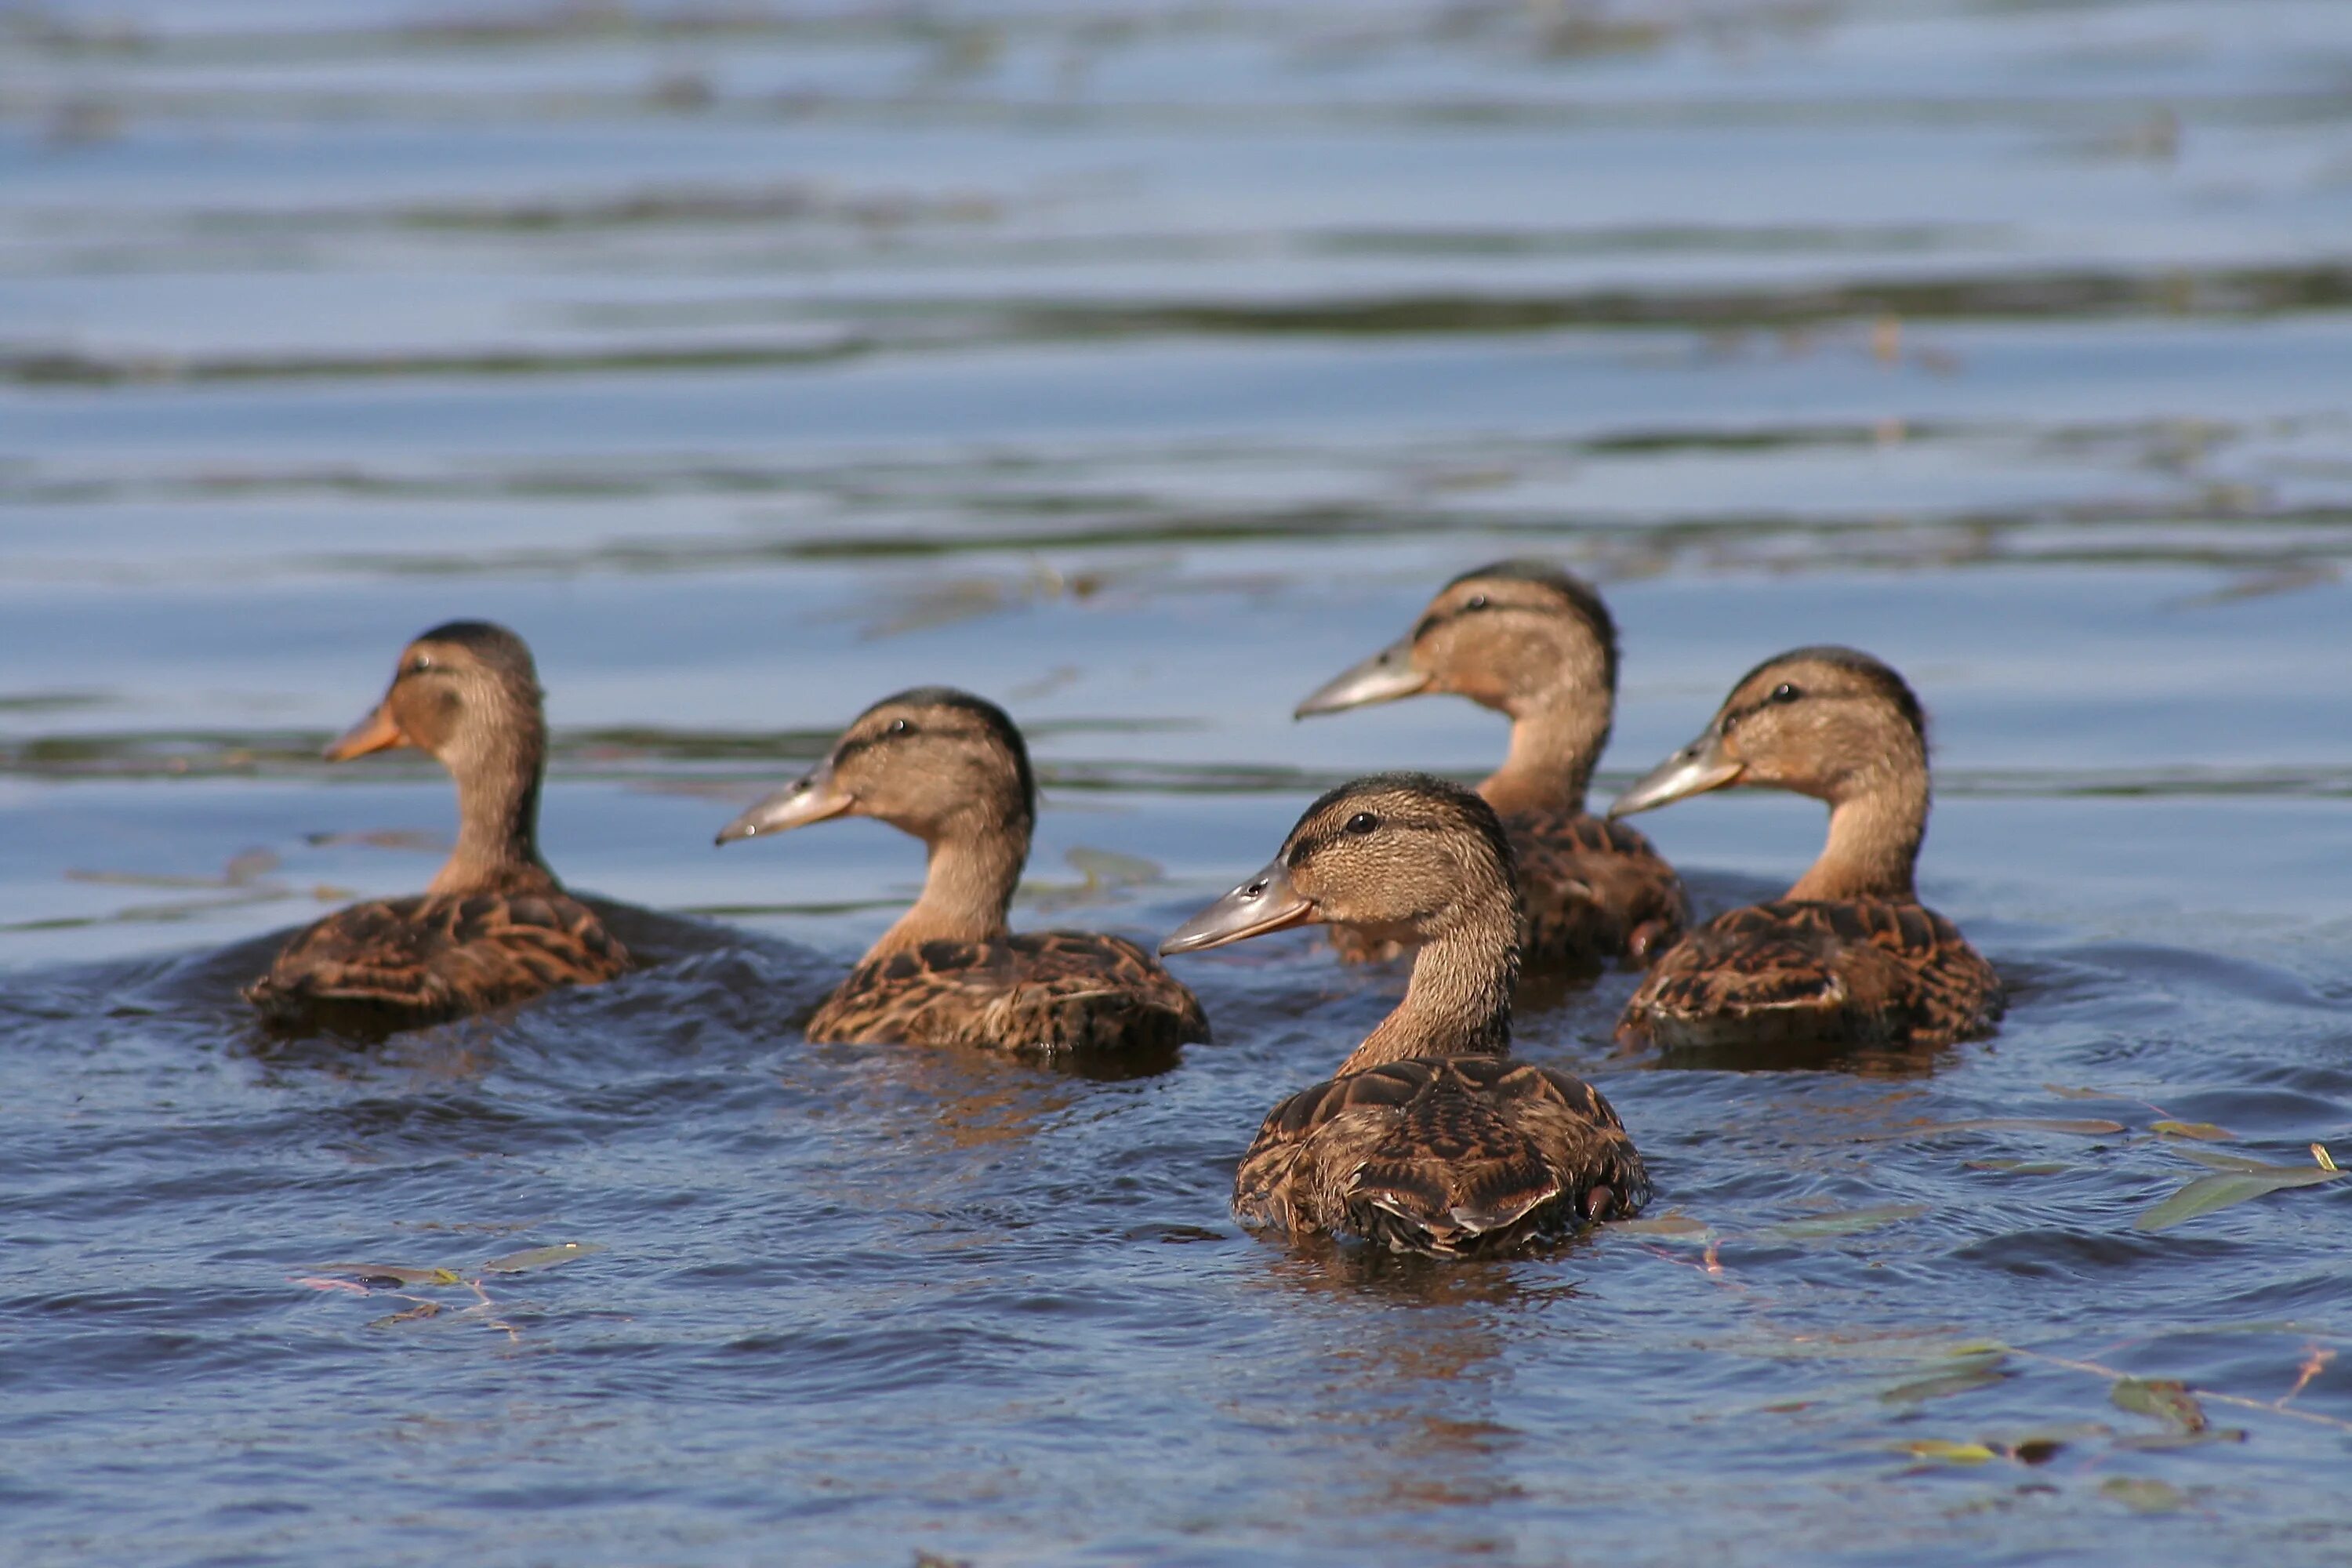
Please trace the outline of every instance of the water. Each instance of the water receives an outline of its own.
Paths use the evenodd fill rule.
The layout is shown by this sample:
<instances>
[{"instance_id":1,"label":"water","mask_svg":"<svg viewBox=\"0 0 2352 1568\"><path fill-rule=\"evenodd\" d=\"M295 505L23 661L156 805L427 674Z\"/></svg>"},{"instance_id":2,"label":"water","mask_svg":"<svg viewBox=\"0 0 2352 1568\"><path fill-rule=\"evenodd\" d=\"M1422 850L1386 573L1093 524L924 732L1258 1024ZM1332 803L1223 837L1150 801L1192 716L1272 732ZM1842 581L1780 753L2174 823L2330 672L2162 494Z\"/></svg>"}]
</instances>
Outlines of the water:
<instances>
[{"instance_id":1,"label":"water","mask_svg":"<svg viewBox=\"0 0 2352 1568\"><path fill-rule=\"evenodd\" d=\"M2352 1543L2352 1183L2292 1189L2152 1234L2133 1224L2221 1151L2284 1163L2352 1152L2352 15L2335 0L2013 5L487 9L128 1L9 12L0 63L0 1297L8 1556L44 1563L1142 1563L2342 1561ZM1187 964L1219 1031L1164 1076L1097 1079L958 1053L806 1045L792 1027L916 885L919 852L866 823L714 852L709 835L875 695L947 678L1002 699L1029 728L1048 794L1024 920L1157 933L1264 858L1317 786L1400 763L1480 773L1502 742L1490 715L1433 700L1293 727L1290 702L1394 634L1454 571L1538 550L1605 583L1627 646L1612 786L1689 737L1738 672L1798 641L1853 641L1904 668L1933 710L1940 792L1922 883L2014 983L2000 1036L1936 1058L1801 1075L1667 1071L1606 1044L1628 975L1522 1021L1524 1052L1601 1081L1648 1154L1669 1226L1511 1262L1420 1268L1252 1240L1225 1215L1231 1166L1266 1106L1333 1066L1395 993L1286 937ZM362 1052L265 1047L233 994L285 927L428 877L452 812L429 764L309 760L376 695L404 637L458 614L509 621L537 647L558 738L545 839L572 885L650 910L624 929L657 963L612 986ZM1710 910L1785 887L1820 840L1811 804L1713 797L1643 820ZM2209 1430L2126 1384L2121 1374L2190 1384ZM1146 881L1084 875L1084 849L1153 861ZM596 1248L508 1273L482 1264L573 1241ZM355 1289L390 1266L455 1277Z\"/></svg>"}]
</instances>

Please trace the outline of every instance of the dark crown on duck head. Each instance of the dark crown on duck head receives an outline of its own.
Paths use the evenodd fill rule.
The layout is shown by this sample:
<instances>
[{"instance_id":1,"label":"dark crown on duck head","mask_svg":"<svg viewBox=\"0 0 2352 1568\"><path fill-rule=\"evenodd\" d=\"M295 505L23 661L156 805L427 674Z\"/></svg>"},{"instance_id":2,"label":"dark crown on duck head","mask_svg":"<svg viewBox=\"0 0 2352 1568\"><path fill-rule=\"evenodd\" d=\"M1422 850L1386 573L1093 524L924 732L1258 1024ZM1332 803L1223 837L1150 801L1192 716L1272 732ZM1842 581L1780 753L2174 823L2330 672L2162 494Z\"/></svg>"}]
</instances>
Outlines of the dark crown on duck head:
<instances>
[{"instance_id":1,"label":"dark crown on duck head","mask_svg":"<svg viewBox=\"0 0 2352 1568\"><path fill-rule=\"evenodd\" d=\"M1617 632L1606 605L1591 584L1553 563L1538 559L1518 558L1494 563L1462 574L1447 583L1442 594L1475 582L1497 580L1525 583L1546 589L1559 599L1563 610L1585 622L1601 648L1604 681L1613 691L1618 679L1619 652ZM1428 616L1414 629L1416 638L1447 619L1470 612L1457 608L1450 613Z\"/></svg>"},{"instance_id":2,"label":"dark crown on duck head","mask_svg":"<svg viewBox=\"0 0 2352 1568\"><path fill-rule=\"evenodd\" d=\"M1806 662L1828 664L1853 676L1874 690L1897 710L1925 747L1927 738L1926 715L1917 697L1898 672L1874 656L1861 650L1840 645L1815 645L1788 650L1763 660L1742 676L1731 689L1737 692L1776 666Z\"/></svg>"},{"instance_id":3,"label":"dark crown on duck head","mask_svg":"<svg viewBox=\"0 0 2352 1568\"><path fill-rule=\"evenodd\" d=\"M414 642L437 644L466 649L487 667L536 684L535 662L528 646L521 637L505 626L487 621L462 619L444 623L419 635Z\"/></svg>"},{"instance_id":4,"label":"dark crown on duck head","mask_svg":"<svg viewBox=\"0 0 2352 1568\"><path fill-rule=\"evenodd\" d=\"M1036 789L1032 764L1023 735L1009 716L999 706L969 692L944 686L926 686L906 689L870 705L867 713L892 707L946 710L968 719L1009 755L1015 775L1022 809L1028 820L1035 820ZM869 740L845 742L835 759L838 763L853 752L878 742Z\"/></svg>"}]
</instances>

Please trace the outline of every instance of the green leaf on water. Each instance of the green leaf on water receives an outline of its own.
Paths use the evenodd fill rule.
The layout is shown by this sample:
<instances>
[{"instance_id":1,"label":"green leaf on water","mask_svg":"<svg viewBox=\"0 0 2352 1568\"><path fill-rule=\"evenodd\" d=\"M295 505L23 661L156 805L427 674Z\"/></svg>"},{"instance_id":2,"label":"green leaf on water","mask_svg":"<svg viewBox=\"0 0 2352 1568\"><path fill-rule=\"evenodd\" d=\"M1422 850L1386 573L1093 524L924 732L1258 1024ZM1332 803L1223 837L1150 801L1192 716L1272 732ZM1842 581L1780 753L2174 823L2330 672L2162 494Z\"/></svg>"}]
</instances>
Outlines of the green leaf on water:
<instances>
[{"instance_id":1,"label":"green leaf on water","mask_svg":"<svg viewBox=\"0 0 2352 1568\"><path fill-rule=\"evenodd\" d=\"M1956 1358L1956 1363L1950 1369L1894 1386L1880 1393L1881 1402L1901 1405L1912 1405L1992 1385L2006 1380L2011 1374L2005 1367L2005 1352L1994 1351Z\"/></svg>"},{"instance_id":2,"label":"green leaf on water","mask_svg":"<svg viewBox=\"0 0 2352 1568\"><path fill-rule=\"evenodd\" d=\"M1941 1463L1973 1466L1987 1463L1997 1457L1996 1451L1981 1443L1926 1439L1919 1439L1902 1444L1902 1450L1918 1458Z\"/></svg>"},{"instance_id":3,"label":"green leaf on water","mask_svg":"<svg viewBox=\"0 0 2352 1568\"><path fill-rule=\"evenodd\" d=\"M2047 1132L2084 1136L2109 1136L2127 1131L2122 1122L2101 1119L2020 1118L1983 1118L1920 1125L1861 1134L1855 1141L1869 1142L1925 1139L1954 1132L2009 1131Z\"/></svg>"},{"instance_id":4,"label":"green leaf on water","mask_svg":"<svg viewBox=\"0 0 2352 1568\"><path fill-rule=\"evenodd\" d=\"M421 1268L365 1263L341 1263L321 1266L338 1272L351 1274L370 1284L455 1286L464 1283L459 1274L445 1268Z\"/></svg>"},{"instance_id":5,"label":"green leaf on water","mask_svg":"<svg viewBox=\"0 0 2352 1568\"><path fill-rule=\"evenodd\" d=\"M2189 1500L2185 1494L2165 1482L2150 1479L2114 1476L2103 1482L2100 1489L2102 1495L2137 1512L2161 1512L2177 1511L2187 1507Z\"/></svg>"},{"instance_id":6,"label":"green leaf on water","mask_svg":"<svg viewBox=\"0 0 2352 1568\"><path fill-rule=\"evenodd\" d=\"M527 1249L492 1259L481 1266L486 1272L516 1273L557 1266L604 1249L600 1244L569 1242L561 1244Z\"/></svg>"},{"instance_id":7,"label":"green leaf on water","mask_svg":"<svg viewBox=\"0 0 2352 1568\"><path fill-rule=\"evenodd\" d=\"M2236 1135L2215 1124L2209 1122L2188 1122L2167 1119L2151 1122L2150 1131L2164 1137L2208 1142L2234 1142Z\"/></svg>"},{"instance_id":8,"label":"green leaf on water","mask_svg":"<svg viewBox=\"0 0 2352 1568\"><path fill-rule=\"evenodd\" d=\"M2347 1173L2315 1164L2290 1166L2266 1165L2251 1161L2236 1161L2227 1163L2209 1156L2199 1162L2217 1167L2217 1173L2193 1179L2163 1202L2141 1215L2134 1224L2138 1230L2154 1232L2284 1189L2318 1184L2342 1178ZM2184 1154L2202 1152L2182 1150Z\"/></svg>"},{"instance_id":9,"label":"green leaf on water","mask_svg":"<svg viewBox=\"0 0 2352 1568\"><path fill-rule=\"evenodd\" d=\"M2200 1404L2184 1384L2176 1380L2152 1380L2126 1377L2118 1380L2111 1388L2111 1402L2119 1409L2154 1417L2186 1434L2205 1431L2209 1421Z\"/></svg>"},{"instance_id":10,"label":"green leaf on water","mask_svg":"<svg viewBox=\"0 0 2352 1568\"><path fill-rule=\"evenodd\" d=\"M1928 1205L1892 1205L1830 1214L1785 1222L1766 1227L1759 1235L1776 1239L1801 1241L1835 1238L1862 1234L1929 1213Z\"/></svg>"},{"instance_id":11,"label":"green leaf on water","mask_svg":"<svg viewBox=\"0 0 2352 1568\"><path fill-rule=\"evenodd\" d=\"M1667 1237L1702 1238L1714 1236L1714 1228L1706 1223L1691 1216L1675 1214L1613 1222L1608 1226L1611 1230L1626 1234Z\"/></svg>"}]
</instances>

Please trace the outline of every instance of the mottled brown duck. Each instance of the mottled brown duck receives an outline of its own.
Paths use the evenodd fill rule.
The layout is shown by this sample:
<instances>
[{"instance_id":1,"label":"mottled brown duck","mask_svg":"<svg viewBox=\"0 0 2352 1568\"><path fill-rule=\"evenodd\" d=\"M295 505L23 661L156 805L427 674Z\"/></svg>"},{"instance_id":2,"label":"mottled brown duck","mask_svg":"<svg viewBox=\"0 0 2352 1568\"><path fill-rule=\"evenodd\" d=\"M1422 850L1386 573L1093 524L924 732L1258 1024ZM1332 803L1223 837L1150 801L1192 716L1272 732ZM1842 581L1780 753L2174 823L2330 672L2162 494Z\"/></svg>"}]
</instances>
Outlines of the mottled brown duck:
<instances>
[{"instance_id":1,"label":"mottled brown duck","mask_svg":"<svg viewBox=\"0 0 2352 1568\"><path fill-rule=\"evenodd\" d=\"M1198 999L1137 944L1115 936L1076 931L1012 932L1007 913L1032 842L1036 795L1025 743L1008 716L984 700L943 687L904 691L873 705L850 726L814 771L743 813L718 835L720 844L849 815L872 816L924 841L929 855L923 892L817 1010L805 1029L812 1041L968 1045L1038 1053L1161 1053L1210 1036Z\"/></svg>"},{"instance_id":2,"label":"mottled brown duck","mask_svg":"<svg viewBox=\"0 0 2352 1568\"><path fill-rule=\"evenodd\" d=\"M1680 878L1641 833L1586 810L1588 785L1612 727L1618 665L1616 628L1601 596L1585 582L1546 562L1508 560L1465 573L1441 590L1406 636L1326 684L1298 706L1298 719L1429 693L1457 694L1511 718L1509 753L1477 791L1500 814L1513 843L1526 921L1525 962L1591 968L1619 959L1645 963L1678 937L1688 916ZM1350 961L1392 957L1402 945L1395 939L1334 930L1335 946Z\"/></svg>"},{"instance_id":3,"label":"mottled brown duck","mask_svg":"<svg viewBox=\"0 0 2352 1568\"><path fill-rule=\"evenodd\" d=\"M243 994L273 1023L384 1029L415 1026L525 1001L560 985L597 984L623 972L629 956L591 910L566 893L540 854L536 826L547 743L541 694L530 649L515 633L488 623L458 620L430 630L406 647L382 702L324 752L335 763L400 746L415 746L443 763L458 786L459 832L453 853L423 895L354 904L299 932Z\"/></svg>"},{"instance_id":4,"label":"mottled brown duck","mask_svg":"<svg viewBox=\"0 0 2352 1568\"><path fill-rule=\"evenodd\" d=\"M1632 998L1617 1027L1621 1041L1674 1048L1811 1046L1932 1047L1991 1032L2004 1007L2000 979L1948 920L1919 903L1913 877L1929 812L1930 783L1924 716L1916 696L1895 671L1869 655L1838 647L1801 647L1765 662L1738 681L1705 731L1612 804L1612 816L1728 787L1778 788L1817 797L1831 807L1826 847L1783 899L1729 911L1696 930L1663 956Z\"/></svg>"},{"instance_id":5,"label":"mottled brown duck","mask_svg":"<svg viewBox=\"0 0 2352 1568\"><path fill-rule=\"evenodd\" d=\"M1424 774L1389 773L1333 789L1307 810L1271 864L1172 933L1162 953L1196 952L1310 921L1397 931L1418 947L1404 999L1344 1061L1335 1078L1287 1098L1269 1113L1236 1172L1233 1210L1251 1227L1360 1238L1393 1250L1441 1255L1498 1251L1639 1209L1650 1189L1643 1162L1609 1102L1579 1079L1508 1058L1521 928L1509 839L1493 809L1476 794Z\"/></svg>"}]
</instances>

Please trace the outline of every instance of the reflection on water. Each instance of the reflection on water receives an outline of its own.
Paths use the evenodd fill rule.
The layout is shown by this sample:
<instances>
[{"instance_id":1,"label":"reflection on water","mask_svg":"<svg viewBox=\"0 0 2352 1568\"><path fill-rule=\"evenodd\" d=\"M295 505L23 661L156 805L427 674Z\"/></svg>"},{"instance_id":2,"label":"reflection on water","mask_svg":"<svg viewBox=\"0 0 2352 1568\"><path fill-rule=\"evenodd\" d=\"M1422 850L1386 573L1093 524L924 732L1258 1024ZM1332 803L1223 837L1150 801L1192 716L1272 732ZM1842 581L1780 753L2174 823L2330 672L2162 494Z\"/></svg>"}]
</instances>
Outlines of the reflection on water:
<instances>
[{"instance_id":1,"label":"reflection on water","mask_svg":"<svg viewBox=\"0 0 2352 1568\"><path fill-rule=\"evenodd\" d=\"M126 3L0 14L0 1123L11 1547L26 1561L680 1562L867 1561L1304 1563L1823 1558L2338 1562L2352 1525L2338 1485L2352 1401L2342 1268L2352 1183L2315 1182L2150 1231L2137 1222L2232 1156L2284 1167L2352 1153L2350 463L2345 460L2352 18L2336 0L1921 5L841 6ZM1103 1077L955 1055L805 1044L795 1026L914 890L912 847L868 823L738 860L708 847L716 822L805 763L876 694L947 678L1005 701L1031 735L1046 800L1017 921L1157 934L1261 859L1314 792L1378 766L1483 776L1504 743L1494 715L1435 701L1297 728L1288 703L1474 563L1532 551L1600 579L1623 631L1625 690L1602 788L1687 738L1736 671L1797 642L1851 641L1900 667L1933 709L1938 788L1923 886L2005 972L2015 1001L1993 1041L1833 1065L1662 1061L1609 1043L1630 974L1526 998L1520 1048L1601 1081L1657 1176L1652 1215L1540 1257L1444 1267L1249 1238L1226 1215L1233 1163L1268 1105L1329 1070L1402 984L1279 938L1197 966L1217 1043ZM457 614L507 620L534 644L556 732L544 842L650 964L614 984L366 1050L265 1037L235 997L280 930L429 878L454 814L429 763L315 761L409 635ZM1659 821L1703 915L1784 889L1819 847L1819 806L1758 796Z\"/></svg>"}]
</instances>

